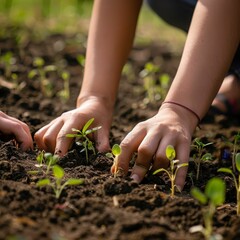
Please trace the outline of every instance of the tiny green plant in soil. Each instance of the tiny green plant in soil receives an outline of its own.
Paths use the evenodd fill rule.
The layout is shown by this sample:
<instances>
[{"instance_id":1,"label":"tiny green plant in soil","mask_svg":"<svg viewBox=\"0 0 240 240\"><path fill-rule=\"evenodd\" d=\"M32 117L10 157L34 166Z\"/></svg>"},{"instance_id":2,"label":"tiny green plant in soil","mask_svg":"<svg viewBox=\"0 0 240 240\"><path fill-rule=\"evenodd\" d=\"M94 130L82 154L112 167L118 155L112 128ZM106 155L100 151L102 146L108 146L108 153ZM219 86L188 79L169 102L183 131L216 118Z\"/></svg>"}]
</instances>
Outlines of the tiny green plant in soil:
<instances>
[{"instance_id":1,"label":"tiny green plant in soil","mask_svg":"<svg viewBox=\"0 0 240 240\"><path fill-rule=\"evenodd\" d=\"M63 98L63 101L67 101L68 100L70 96L70 92L69 83L70 76L69 72L65 71L64 70L61 74L61 78L63 79L63 84L64 86L62 90L58 92L58 97L59 95L62 100Z\"/></svg>"},{"instance_id":2,"label":"tiny green plant in soil","mask_svg":"<svg viewBox=\"0 0 240 240\"><path fill-rule=\"evenodd\" d=\"M212 142L204 144L199 138L195 138L193 141L192 147L196 150L196 154L193 155L193 160L196 165L197 171L196 176L196 180L199 180L200 170L201 163L202 163L203 161L212 160L212 155L209 153L204 153L205 148L210 145L213 144Z\"/></svg>"},{"instance_id":3,"label":"tiny green plant in soil","mask_svg":"<svg viewBox=\"0 0 240 240\"><path fill-rule=\"evenodd\" d=\"M240 216L240 153L237 153L235 157L235 160L236 168L238 172L238 181L236 176L235 174L231 169L227 168L222 168L218 169L218 172L221 172L226 173L232 175L232 179L233 178L236 190L237 202L237 215Z\"/></svg>"},{"instance_id":4,"label":"tiny green plant in soil","mask_svg":"<svg viewBox=\"0 0 240 240\"><path fill-rule=\"evenodd\" d=\"M228 139L224 139L228 145L229 144L231 146L231 150L232 166L233 172L236 173L236 165L235 160L237 152L238 153L240 146L239 148L240 144L240 132L238 132L238 133L234 135L234 137L233 142L229 141Z\"/></svg>"},{"instance_id":5,"label":"tiny green plant in soil","mask_svg":"<svg viewBox=\"0 0 240 240\"><path fill-rule=\"evenodd\" d=\"M92 123L94 122L94 117L87 121L87 123L83 126L82 130L77 130L79 129L72 128L72 131L76 133L67 134L66 137L75 138L75 140L76 144L83 147L82 151L80 152L84 151L85 152L87 163L89 159L89 156L88 151L92 151L94 155L96 155L96 151L93 143L88 136L89 135L101 129L101 126L98 126L93 128L89 128Z\"/></svg>"},{"instance_id":6,"label":"tiny green plant in soil","mask_svg":"<svg viewBox=\"0 0 240 240\"><path fill-rule=\"evenodd\" d=\"M7 80L10 80L11 79L13 74L12 71L12 66L16 63L16 59L13 57L13 53L9 51L10 52L7 52L1 56L0 57L0 63L4 65L5 69L5 76Z\"/></svg>"},{"instance_id":7,"label":"tiny green plant in soil","mask_svg":"<svg viewBox=\"0 0 240 240\"><path fill-rule=\"evenodd\" d=\"M204 226L201 225L193 226L190 230L191 233L198 232L202 232L206 240L213 240L222 239L220 235L214 234L213 233L213 217L216 211L216 207L221 205L224 203L225 199L226 192L226 188L225 184L223 180L217 177L214 177L207 182L204 193L199 188L195 187L191 189L191 195L203 205L203 214Z\"/></svg>"},{"instance_id":8,"label":"tiny green plant in soil","mask_svg":"<svg viewBox=\"0 0 240 240\"><path fill-rule=\"evenodd\" d=\"M52 89L53 87L47 76L48 71L49 72L56 71L56 66L52 65L49 65L45 66L45 62L43 58L39 57L35 57L33 61L33 65L35 68L31 70L28 74L28 76L31 80L32 79L37 76L39 78L41 87L41 92L46 96L51 97L53 93Z\"/></svg>"},{"instance_id":9,"label":"tiny green plant in soil","mask_svg":"<svg viewBox=\"0 0 240 240\"><path fill-rule=\"evenodd\" d=\"M170 85L170 78L168 74L161 74L159 77L160 67L150 62L149 62L145 64L144 68L140 73L140 77L143 79L144 83L144 89L145 89L147 93L147 97L144 101L154 102L165 98L168 89Z\"/></svg>"},{"instance_id":10,"label":"tiny green plant in soil","mask_svg":"<svg viewBox=\"0 0 240 240\"><path fill-rule=\"evenodd\" d=\"M84 180L83 179L71 178L70 178L63 183L62 182L65 174L64 169L57 165L54 165L53 168L53 174L54 180L52 181L48 178L42 179L38 181L36 185L39 187L48 186L52 187L53 190L57 199L59 199L60 196L63 190L66 186L70 186L83 184Z\"/></svg>"},{"instance_id":11,"label":"tiny green plant in soil","mask_svg":"<svg viewBox=\"0 0 240 240\"><path fill-rule=\"evenodd\" d=\"M175 181L177 174L178 170L183 167L187 167L188 165L188 163L179 163L179 160L175 159L176 155L176 152L173 146L172 145L168 145L166 148L166 156L169 161L170 161L170 165L169 170L162 168L159 169L153 172L155 173L152 174L156 174L160 172L166 172L171 182L171 196L174 197L175 193L175 189L177 186L175 185Z\"/></svg>"},{"instance_id":12,"label":"tiny green plant in soil","mask_svg":"<svg viewBox=\"0 0 240 240\"><path fill-rule=\"evenodd\" d=\"M113 159L115 168L114 171L114 177L116 177L119 169L118 168L118 158L121 153L121 146L117 144L114 144L112 147L111 152L107 153L106 156Z\"/></svg>"},{"instance_id":13,"label":"tiny green plant in soil","mask_svg":"<svg viewBox=\"0 0 240 240\"><path fill-rule=\"evenodd\" d=\"M54 155L51 153L46 153L43 151L41 151L37 156L36 158L37 164L35 164L35 168L36 167L39 169L35 171L30 171L27 173L33 174L37 174L42 172L43 174L48 175L52 167L58 162L59 158L59 156L58 155Z\"/></svg>"}]
</instances>

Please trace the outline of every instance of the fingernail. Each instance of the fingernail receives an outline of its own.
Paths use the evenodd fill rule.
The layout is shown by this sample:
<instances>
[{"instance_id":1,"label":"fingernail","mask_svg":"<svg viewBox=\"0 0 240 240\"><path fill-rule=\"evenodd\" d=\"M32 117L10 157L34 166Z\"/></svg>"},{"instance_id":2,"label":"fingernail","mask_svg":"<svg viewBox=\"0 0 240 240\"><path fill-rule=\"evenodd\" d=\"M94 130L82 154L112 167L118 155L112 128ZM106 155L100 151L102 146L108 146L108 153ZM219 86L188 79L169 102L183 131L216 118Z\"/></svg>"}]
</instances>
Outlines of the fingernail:
<instances>
[{"instance_id":1,"label":"fingernail","mask_svg":"<svg viewBox=\"0 0 240 240\"><path fill-rule=\"evenodd\" d=\"M131 179L134 179L132 180L138 183L140 183L140 179L138 175L136 174L132 174L131 177Z\"/></svg>"}]
</instances>

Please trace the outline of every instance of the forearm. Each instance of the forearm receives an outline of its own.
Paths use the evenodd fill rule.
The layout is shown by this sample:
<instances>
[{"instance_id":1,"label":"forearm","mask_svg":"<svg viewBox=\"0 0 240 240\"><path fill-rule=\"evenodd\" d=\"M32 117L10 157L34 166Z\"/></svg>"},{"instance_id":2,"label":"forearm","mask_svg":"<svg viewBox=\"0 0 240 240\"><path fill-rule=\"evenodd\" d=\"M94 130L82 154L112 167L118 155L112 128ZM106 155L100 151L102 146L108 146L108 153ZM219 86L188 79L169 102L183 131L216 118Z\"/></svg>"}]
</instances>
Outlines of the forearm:
<instances>
[{"instance_id":1,"label":"forearm","mask_svg":"<svg viewBox=\"0 0 240 240\"><path fill-rule=\"evenodd\" d=\"M96 96L104 99L110 102L114 103L117 91L122 69L133 43L138 16L142 1L140 0L96 0L94 4L89 33L86 58L86 62L83 83L78 99L78 105L80 104L81 100L89 96Z\"/></svg>"},{"instance_id":2,"label":"forearm","mask_svg":"<svg viewBox=\"0 0 240 240\"><path fill-rule=\"evenodd\" d=\"M201 118L204 116L217 92L228 69L240 40L240 16L239 12L240 6L240 0L234 0L230 1L222 0L199 0L195 11L178 71L166 99L180 103L188 107L197 113Z\"/></svg>"}]
</instances>

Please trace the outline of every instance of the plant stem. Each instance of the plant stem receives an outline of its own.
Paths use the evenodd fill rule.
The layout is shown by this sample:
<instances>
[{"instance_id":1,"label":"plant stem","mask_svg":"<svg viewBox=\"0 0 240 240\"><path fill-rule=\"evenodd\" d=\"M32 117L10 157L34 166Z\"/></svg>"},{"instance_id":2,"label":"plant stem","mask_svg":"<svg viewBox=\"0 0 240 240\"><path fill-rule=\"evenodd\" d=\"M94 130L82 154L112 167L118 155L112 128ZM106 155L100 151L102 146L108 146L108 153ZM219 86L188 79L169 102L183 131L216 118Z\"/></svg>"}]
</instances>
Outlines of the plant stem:
<instances>
[{"instance_id":1,"label":"plant stem","mask_svg":"<svg viewBox=\"0 0 240 240\"><path fill-rule=\"evenodd\" d=\"M240 174L239 176L237 190L237 214L239 217L240 213Z\"/></svg>"},{"instance_id":2,"label":"plant stem","mask_svg":"<svg viewBox=\"0 0 240 240\"><path fill-rule=\"evenodd\" d=\"M236 145L234 141L234 144L232 156L232 168L234 173L236 173L235 161L236 151Z\"/></svg>"},{"instance_id":3,"label":"plant stem","mask_svg":"<svg viewBox=\"0 0 240 240\"><path fill-rule=\"evenodd\" d=\"M204 215L204 222L205 228L204 235L206 240L209 240L211 238L212 232L212 223L213 215L215 211L215 207L210 201L209 208L208 207L207 211Z\"/></svg>"},{"instance_id":4,"label":"plant stem","mask_svg":"<svg viewBox=\"0 0 240 240\"><path fill-rule=\"evenodd\" d=\"M173 176L170 177L171 183L171 196L174 197L175 193L175 177Z\"/></svg>"},{"instance_id":5,"label":"plant stem","mask_svg":"<svg viewBox=\"0 0 240 240\"><path fill-rule=\"evenodd\" d=\"M197 164L197 171L196 180L200 179L199 178L200 170L200 161L201 161L198 157Z\"/></svg>"}]
</instances>

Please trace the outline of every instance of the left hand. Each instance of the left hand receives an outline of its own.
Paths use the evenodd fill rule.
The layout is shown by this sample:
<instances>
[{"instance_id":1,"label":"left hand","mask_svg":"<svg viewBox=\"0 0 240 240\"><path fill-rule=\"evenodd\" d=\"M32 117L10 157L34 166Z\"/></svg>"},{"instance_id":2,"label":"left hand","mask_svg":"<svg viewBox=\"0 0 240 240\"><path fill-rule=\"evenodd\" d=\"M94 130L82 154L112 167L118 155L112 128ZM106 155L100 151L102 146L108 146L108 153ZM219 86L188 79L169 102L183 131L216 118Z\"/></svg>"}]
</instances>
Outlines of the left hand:
<instances>
[{"instance_id":1,"label":"left hand","mask_svg":"<svg viewBox=\"0 0 240 240\"><path fill-rule=\"evenodd\" d=\"M160 168L166 168L170 165L165 152L167 145L172 145L175 149L177 154L176 159L180 159L180 163L186 163L189 159L191 139L192 134L196 126L196 123L189 112L176 106L167 106L167 103L166 106L162 107L156 115L149 119L136 125L133 129L124 139L121 143L122 152L118 159L118 164L117 169L122 169L126 174L128 171L129 163L134 152L137 152L137 158L130 177L137 182L141 182L152 164L152 172ZM175 184L181 189L183 188L187 172L187 167L180 168L177 175ZM116 166L113 164L111 171L114 172Z\"/></svg>"}]
</instances>

